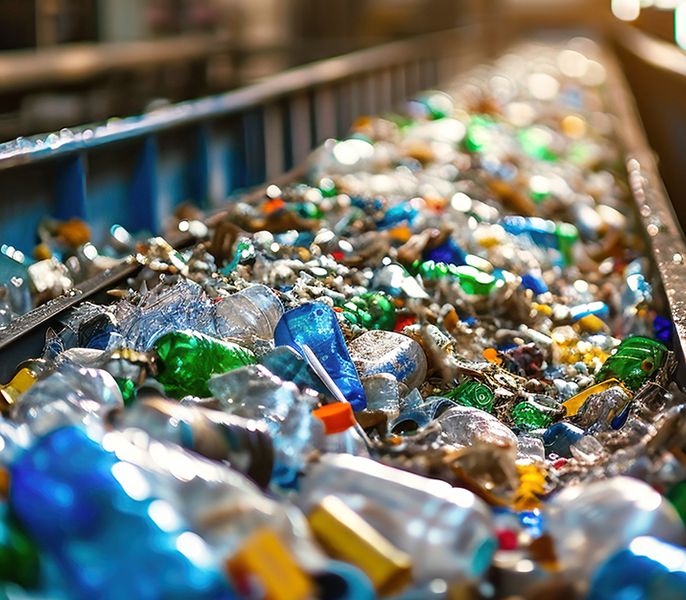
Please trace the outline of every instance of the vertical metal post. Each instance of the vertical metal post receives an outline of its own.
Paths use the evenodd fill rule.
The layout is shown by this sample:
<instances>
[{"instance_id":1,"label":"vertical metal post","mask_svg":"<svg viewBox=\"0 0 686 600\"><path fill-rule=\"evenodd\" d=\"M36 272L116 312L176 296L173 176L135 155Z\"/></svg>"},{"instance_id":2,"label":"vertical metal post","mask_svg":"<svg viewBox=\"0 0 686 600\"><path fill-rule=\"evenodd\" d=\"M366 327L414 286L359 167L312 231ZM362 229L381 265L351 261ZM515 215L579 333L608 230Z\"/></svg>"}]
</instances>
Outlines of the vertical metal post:
<instances>
[{"instance_id":1,"label":"vertical metal post","mask_svg":"<svg viewBox=\"0 0 686 600\"><path fill-rule=\"evenodd\" d=\"M245 166L246 186L255 185L265 180L265 158L264 131L265 127L264 111L264 107L261 106L248 111L243 116L243 143L245 155Z\"/></svg>"},{"instance_id":2,"label":"vertical metal post","mask_svg":"<svg viewBox=\"0 0 686 600\"><path fill-rule=\"evenodd\" d=\"M375 114L377 112L377 101L375 85L374 74L368 72L362 76L364 100L365 106L364 110L365 114Z\"/></svg>"},{"instance_id":3,"label":"vertical metal post","mask_svg":"<svg viewBox=\"0 0 686 600\"><path fill-rule=\"evenodd\" d=\"M218 126L216 120L203 125L204 133L202 134L207 144L207 187L208 205L214 208L219 206L226 201L226 197L229 189L228 184L228 170L225 149L231 144L230 140L220 136L215 132Z\"/></svg>"},{"instance_id":4,"label":"vertical metal post","mask_svg":"<svg viewBox=\"0 0 686 600\"><path fill-rule=\"evenodd\" d=\"M196 138L196 150L194 160L192 165L193 173L193 198L199 207L207 207L210 201L210 179L211 157L211 133L208 123L201 123L197 128L195 136Z\"/></svg>"},{"instance_id":5,"label":"vertical metal post","mask_svg":"<svg viewBox=\"0 0 686 600\"><path fill-rule=\"evenodd\" d=\"M325 85L315 90L315 123L316 139L317 143L321 143L328 138L335 137L336 131L335 97L332 89L329 85Z\"/></svg>"},{"instance_id":6,"label":"vertical metal post","mask_svg":"<svg viewBox=\"0 0 686 600\"><path fill-rule=\"evenodd\" d=\"M264 125L263 129L264 141L265 176L268 181L282 174L285 170L284 143L283 135L284 137L283 117L280 105L273 103L268 105L264 109Z\"/></svg>"},{"instance_id":7,"label":"vertical metal post","mask_svg":"<svg viewBox=\"0 0 686 600\"><path fill-rule=\"evenodd\" d=\"M392 72L391 68L385 68L378 73L378 83L377 87L379 99L379 104L378 108L382 111L390 110L394 105Z\"/></svg>"},{"instance_id":8,"label":"vertical metal post","mask_svg":"<svg viewBox=\"0 0 686 600\"><path fill-rule=\"evenodd\" d=\"M68 219L74 217L86 219L87 213L86 203L87 195L86 180L85 157L81 154L76 154L57 164L56 187L56 195L54 211L54 217L61 219Z\"/></svg>"},{"instance_id":9,"label":"vertical metal post","mask_svg":"<svg viewBox=\"0 0 686 600\"><path fill-rule=\"evenodd\" d=\"M345 135L349 130L355 119L353 103L353 88L352 83L349 79L345 79L337 86L335 95L337 108L336 113L337 117L336 134L339 138Z\"/></svg>"},{"instance_id":10,"label":"vertical metal post","mask_svg":"<svg viewBox=\"0 0 686 600\"><path fill-rule=\"evenodd\" d=\"M248 185L248 177L246 172L247 159L245 147L245 130L244 121L245 115L238 115L229 125L229 132L223 134L224 148L224 152L222 158L223 165L221 171L223 175L223 181L217 181L217 185L222 182L225 186L223 191L225 195L230 195L231 193Z\"/></svg>"},{"instance_id":11,"label":"vertical metal post","mask_svg":"<svg viewBox=\"0 0 686 600\"><path fill-rule=\"evenodd\" d=\"M298 164L306 158L310 151L312 135L311 128L309 99L306 91L296 95L291 98L289 105L291 144L291 153L294 164Z\"/></svg>"},{"instance_id":12,"label":"vertical metal post","mask_svg":"<svg viewBox=\"0 0 686 600\"><path fill-rule=\"evenodd\" d=\"M420 66L418 61L414 60L408 63L406 71L406 82L407 92L406 96L409 97L413 96L421 89L420 72Z\"/></svg>"},{"instance_id":13,"label":"vertical metal post","mask_svg":"<svg viewBox=\"0 0 686 600\"><path fill-rule=\"evenodd\" d=\"M42 47L54 45L57 43L56 18L59 9L58 0L35 0L35 15L36 47Z\"/></svg>"},{"instance_id":14,"label":"vertical metal post","mask_svg":"<svg viewBox=\"0 0 686 600\"><path fill-rule=\"evenodd\" d=\"M353 121L364 114L366 108L363 81L359 75L353 75L353 76L350 82L351 96L351 112Z\"/></svg>"},{"instance_id":15,"label":"vertical metal post","mask_svg":"<svg viewBox=\"0 0 686 600\"><path fill-rule=\"evenodd\" d=\"M396 105L406 100L407 98L406 77L405 66L401 64L392 68L393 92L393 103Z\"/></svg>"},{"instance_id":16,"label":"vertical metal post","mask_svg":"<svg viewBox=\"0 0 686 600\"><path fill-rule=\"evenodd\" d=\"M160 214L159 199L159 146L155 136L150 135L145 138L143 144L134 173L130 197L134 228L140 230L146 229L154 233L158 232L163 215Z\"/></svg>"}]
</instances>

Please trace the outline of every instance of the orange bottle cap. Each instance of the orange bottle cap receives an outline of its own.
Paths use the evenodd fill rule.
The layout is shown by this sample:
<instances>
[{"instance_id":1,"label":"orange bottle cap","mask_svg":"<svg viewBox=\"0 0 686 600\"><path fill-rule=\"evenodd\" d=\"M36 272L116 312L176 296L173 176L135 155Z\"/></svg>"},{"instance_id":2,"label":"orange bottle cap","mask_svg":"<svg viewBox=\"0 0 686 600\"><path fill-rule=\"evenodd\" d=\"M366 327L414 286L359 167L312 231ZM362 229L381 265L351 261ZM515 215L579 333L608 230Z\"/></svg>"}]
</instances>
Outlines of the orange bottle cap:
<instances>
[{"instance_id":1,"label":"orange bottle cap","mask_svg":"<svg viewBox=\"0 0 686 600\"><path fill-rule=\"evenodd\" d=\"M356 422L351 405L347 402L338 402L326 405L313 411L314 416L318 418L324 423L326 434L329 435L345 431L356 424Z\"/></svg>"},{"instance_id":2,"label":"orange bottle cap","mask_svg":"<svg viewBox=\"0 0 686 600\"><path fill-rule=\"evenodd\" d=\"M493 348L484 349L482 354L485 359L490 362L496 364L502 363L502 359L499 356L497 349Z\"/></svg>"}]
</instances>

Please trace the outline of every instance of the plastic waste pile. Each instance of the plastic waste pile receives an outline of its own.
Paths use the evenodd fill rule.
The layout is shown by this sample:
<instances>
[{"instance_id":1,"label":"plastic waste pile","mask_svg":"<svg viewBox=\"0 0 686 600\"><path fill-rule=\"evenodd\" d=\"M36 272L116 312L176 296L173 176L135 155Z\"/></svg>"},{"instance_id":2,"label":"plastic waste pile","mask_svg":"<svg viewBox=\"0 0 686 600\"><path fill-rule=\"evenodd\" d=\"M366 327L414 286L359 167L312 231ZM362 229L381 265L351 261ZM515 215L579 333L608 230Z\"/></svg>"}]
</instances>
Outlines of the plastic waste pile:
<instances>
[{"instance_id":1,"label":"plastic waste pile","mask_svg":"<svg viewBox=\"0 0 686 600\"><path fill-rule=\"evenodd\" d=\"M686 436L686 400L675 384L672 328L634 211L604 87L604 69L590 40L575 40L564 46L529 46L469 74L446 91L428 91L409 102L402 113L358 119L346 140L329 140L311 156L306 177L227 206L225 217L208 232L198 220L182 220L208 238L176 250L161 238L138 240L114 228L123 248L101 253L90 243L56 256L54 237L43 243L44 260L71 282L79 268L134 251L140 272L111 293L111 304L80 303L47 338L43 355L18 366L14 378L0 389L0 490L3 500L0 570L5 598L104 600L462 598L686 598ZM58 283L12 275L5 285L7 318L36 302L40 281L53 297Z\"/></svg>"}]
</instances>

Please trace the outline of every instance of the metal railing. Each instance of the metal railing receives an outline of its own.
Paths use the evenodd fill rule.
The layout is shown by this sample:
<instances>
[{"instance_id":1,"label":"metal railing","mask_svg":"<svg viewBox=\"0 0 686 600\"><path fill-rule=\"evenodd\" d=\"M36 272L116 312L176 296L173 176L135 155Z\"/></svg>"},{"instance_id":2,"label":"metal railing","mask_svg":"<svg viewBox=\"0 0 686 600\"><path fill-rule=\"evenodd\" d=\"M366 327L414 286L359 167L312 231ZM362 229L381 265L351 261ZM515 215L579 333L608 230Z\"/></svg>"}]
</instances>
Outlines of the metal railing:
<instances>
[{"instance_id":1,"label":"metal railing","mask_svg":"<svg viewBox=\"0 0 686 600\"><path fill-rule=\"evenodd\" d=\"M29 252L39 220L46 215L83 218L91 226L95 242L103 241L111 224L118 223L133 231L148 230L156 233L164 218L181 202L191 201L203 208L219 206L233 191L252 186L292 168L326 138L343 134L359 115L387 110L421 89L435 85L445 74L458 72L479 50L478 30L468 28L435 34L409 41L401 41L294 69L226 94L177 104L137 117L113 120L103 124L23 139L0 145L0 241Z\"/></svg>"},{"instance_id":2,"label":"metal railing","mask_svg":"<svg viewBox=\"0 0 686 600\"><path fill-rule=\"evenodd\" d=\"M671 42L662 40L629 25L617 23L612 32L617 51L641 114L648 140L659 156L659 168L682 226L686 225L686 179L684 175L683 156L686 149L686 53Z\"/></svg>"},{"instance_id":3,"label":"metal railing","mask_svg":"<svg viewBox=\"0 0 686 600\"><path fill-rule=\"evenodd\" d=\"M0 240L13 226L19 226L18 245L33 236L35 223L26 218L48 213L58 216L82 215L96 230L117 221L134 230L145 226L154 232L176 203L190 199L207 208L219 207L231 192L270 180L302 163L312 148L330 136L342 135L358 115L381 112L420 90L456 76L476 62L487 60L486 49L492 40L472 27L383 46L296 69L235 92L174 106L149 115L81 130L61 138L58 134L0 146L0 188L5 197L0 206ZM614 57L608 51L606 59L611 106L625 153L629 179L638 214L659 272L681 347L686 346L686 245L663 186L630 92ZM73 295L57 299L16 320L0 334L0 378L7 379L13 366L23 359L40 354L47 328L55 323L66 309L87 298L94 298L136 271L136 265L127 264L80 285Z\"/></svg>"},{"instance_id":4,"label":"metal railing","mask_svg":"<svg viewBox=\"0 0 686 600\"><path fill-rule=\"evenodd\" d=\"M233 192L276 179L304 162L310 151L329 137L343 135L358 116L388 111L412 95L457 74L485 57L483 40L478 27L467 27L385 45L297 68L236 91L175 105L149 114L70 131L17 140L0 145L0 241L28 251L41 218L48 214L57 218L80 217L90 224L96 242L105 238L113 222L132 230L158 232L164 219L180 203L189 200L208 210L219 208ZM54 300L13 321L10 327L0 332L0 379L7 379L17 362L40 353L47 331L67 309L84 300L102 297L105 291L135 273L137 265L126 264L79 285L70 295Z\"/></svg>"}]
</instances>

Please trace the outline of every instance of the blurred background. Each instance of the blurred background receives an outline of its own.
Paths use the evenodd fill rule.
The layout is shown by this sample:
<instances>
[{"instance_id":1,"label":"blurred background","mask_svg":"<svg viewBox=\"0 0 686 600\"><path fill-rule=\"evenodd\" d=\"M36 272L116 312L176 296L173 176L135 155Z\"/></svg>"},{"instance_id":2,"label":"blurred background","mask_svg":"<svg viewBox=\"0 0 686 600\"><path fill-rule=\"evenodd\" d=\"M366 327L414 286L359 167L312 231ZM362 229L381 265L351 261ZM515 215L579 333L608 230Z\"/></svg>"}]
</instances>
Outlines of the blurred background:
<instances>
[{"instance_id":1,"label":"blurred background","mask_svg":"<svg viewBox=\"0 0 686 600\"><path fill-rule=\"evenodd\" d=\"M686 0L0 0L0 141L148 111L162 105L230 90L294 66L406 37L478 23L495 51L516 37L559 27L598 30L614 45L637 102L651 144L661 158L661 170L672 199L686 195L686 181L680 159L686 139L686 33Z\"/></svg>"},{"instance_id":2,"label":"blurred background","mask_svg":"<svg viewBox=\"0 0 686 600\"><path fill-rule=\"evenodd\" d=\"M7 139L140 112L163 101L173 102L228 90L285 68L399 38L446 29L493 16L498 9L509 8L514 22L536 25L551 3L534 0L502 2L497 0L0 0L0 139ZM554 0L556 23L578 16L579 5L590 6L597 2Z\"/></svg>"}]
</instances>

